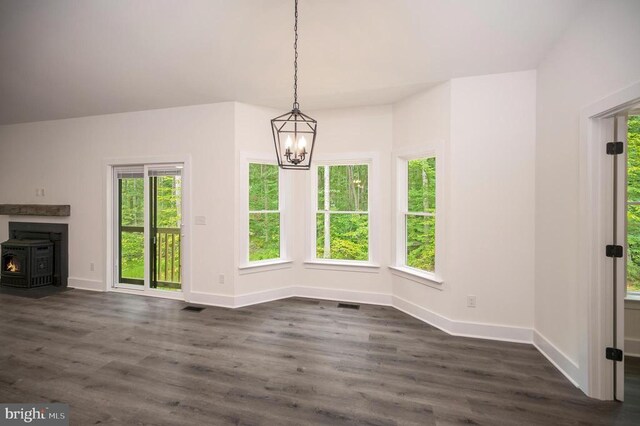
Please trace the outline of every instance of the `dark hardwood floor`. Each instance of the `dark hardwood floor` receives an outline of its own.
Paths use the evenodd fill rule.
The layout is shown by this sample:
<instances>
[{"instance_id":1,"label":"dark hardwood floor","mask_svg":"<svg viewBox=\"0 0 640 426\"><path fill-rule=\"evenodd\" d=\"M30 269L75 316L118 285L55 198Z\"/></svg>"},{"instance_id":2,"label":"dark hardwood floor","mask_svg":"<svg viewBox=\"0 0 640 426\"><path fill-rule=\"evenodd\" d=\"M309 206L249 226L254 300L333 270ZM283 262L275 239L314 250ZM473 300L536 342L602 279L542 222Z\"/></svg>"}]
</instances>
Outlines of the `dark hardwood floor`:
<instances>
[{"instance_id":1,"label":"dark hardwood floor","mask_svg":"<svg viewBox=\"0 0 640 426\"><path fill-rule=\"evenodd\" d=\"M70 404L71 424L147 424L151 425L286 424L454 425L459 424L502 425L581 425L640 424L640 362L630 359L626 404L591 400L574 387L531 345L452 337L393 308L365 305L358 310L338 308L336 302L305 299L290 299L234 310L210 307L200 312L183 311L184 303L156 298L75 290L36 300L0 294L0 402L62 402Z\"/></svg>"}]
</instances>

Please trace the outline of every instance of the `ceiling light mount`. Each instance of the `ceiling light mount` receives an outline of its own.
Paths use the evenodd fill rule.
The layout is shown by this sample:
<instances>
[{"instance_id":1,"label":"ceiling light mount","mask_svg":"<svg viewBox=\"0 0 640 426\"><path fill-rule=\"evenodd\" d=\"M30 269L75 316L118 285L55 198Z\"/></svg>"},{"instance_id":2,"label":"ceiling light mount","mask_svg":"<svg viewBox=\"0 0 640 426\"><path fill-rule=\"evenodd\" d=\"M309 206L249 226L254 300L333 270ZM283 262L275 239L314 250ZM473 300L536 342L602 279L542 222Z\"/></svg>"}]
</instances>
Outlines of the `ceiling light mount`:
<instances>
[{"instance_id":1,"label":"ceiling light mount","mask_svg":"<svg viewBox=\"0 0 640 426\"><path fill-rule=\"evenodd\" d=\"M271 120L271 124L278 164L282 169L306 170L310 169L317 131L317 121L300 111L297 94L298 72L298 0L295 1L294 46L294 99L292 110Z\"/></svg>"}]
</instances>

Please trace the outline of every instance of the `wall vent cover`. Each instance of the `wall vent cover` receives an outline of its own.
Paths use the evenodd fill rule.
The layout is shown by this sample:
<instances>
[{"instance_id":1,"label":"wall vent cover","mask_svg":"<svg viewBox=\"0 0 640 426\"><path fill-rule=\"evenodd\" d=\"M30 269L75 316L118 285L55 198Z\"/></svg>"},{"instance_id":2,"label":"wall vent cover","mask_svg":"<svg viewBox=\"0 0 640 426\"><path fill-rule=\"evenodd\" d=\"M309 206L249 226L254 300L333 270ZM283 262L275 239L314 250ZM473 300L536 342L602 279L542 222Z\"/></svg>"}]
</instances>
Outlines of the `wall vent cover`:
<instances>
[{"instance_id":1,"label":"wall vent cover","mask_svg":"<svg viewBox=\"0 0 640 426\"><path fill-rule=\"evenodd\" d=\"M202 307L192 306L187 306L182 309L182 310L196 312L200 312L206 308Z\"/></svg>"},{"instance_id":2,"label":"wall vent cover","mask_svg":"<svg viewBox=\"0 0 640 426\"><path fill-rule=\"evenodd\" d=\"M349 309L359 310L360 306L361 305L356 304L344 303L339 303L338 306L338 308L342 308Z\"/></svg>"}]
</instances>

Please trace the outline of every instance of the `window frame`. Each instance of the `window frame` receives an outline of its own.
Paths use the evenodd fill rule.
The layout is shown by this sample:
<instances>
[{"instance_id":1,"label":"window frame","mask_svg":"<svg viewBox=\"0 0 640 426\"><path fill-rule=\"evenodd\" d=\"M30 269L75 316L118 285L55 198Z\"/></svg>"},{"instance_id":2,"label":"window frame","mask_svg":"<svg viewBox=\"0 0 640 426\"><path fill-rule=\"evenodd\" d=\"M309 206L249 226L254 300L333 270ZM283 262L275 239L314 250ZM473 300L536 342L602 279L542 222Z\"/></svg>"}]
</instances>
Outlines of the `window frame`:
<instances>
[{"instance_id":1,"label":"window frame","mask_svg":"<svg viewBox=\"0 0 640 426\"><path fill-rule=\"evenodd\" d=\"M393 259L393 263L390 267L392 274L441 290L443 282L442 271L444 243L443 233L444 227L443 176L443 156L439 149L427 148L408 148L394 153L395 173L395 204L394 208L395 222L395 229ZM413 267L407 265L407 255L406 251L407 243L406 219L408 215L427 215L435 217L435 248L434 271L427 271ZM434 214L415 212L409 212L408 205L408 161L424 158L435 158L436 164L436 208Z\"/></svg>"},{"instance_id":2,"label":"window frame","mask_svg":"<svg viewBox=\"0 0 640 426\"><path fill-rule=\"evenodd\" d=\"M239 200L240 204L239 227L240 231L239 246L239 263L238 268L241 274L291 267L292 260L290 254L289 234L285 225L288 219L291 194L290 174L279 167L273 156L265 153L257 153L241 152L240 157L240 183ZM280 219L280 254L278 258L255 261L250 261L250 244L249 225L250 213L265 212L279 213ZM250 211L249 206L249 177L250 164L264 164L278 167L278 210L260 211Z\"/></svg>"},{"instance_id":3,"label":"window frame","mask_svg":"<svg viewBox=\"0 0 640 426\"><path fill-rule=\"evenodd\" d=\"M318 156L314 156L314 162L308 175L307 184L308 189L306 232L307 237L305 267L314 269L347 270L362 272L377 272L379 255L379 194L380 190L379 177L379 163L378 154L374 152L365 152L361 153L350 153ZM368 214L368 260L351 260L318 258L316 249L317 235L316 214L325 211L318 209L318 168L326 166L345 166L349 165L368 165L368 195L367 210L360 212L345 212L356 214Z\"/></svg>"}]
</instances>

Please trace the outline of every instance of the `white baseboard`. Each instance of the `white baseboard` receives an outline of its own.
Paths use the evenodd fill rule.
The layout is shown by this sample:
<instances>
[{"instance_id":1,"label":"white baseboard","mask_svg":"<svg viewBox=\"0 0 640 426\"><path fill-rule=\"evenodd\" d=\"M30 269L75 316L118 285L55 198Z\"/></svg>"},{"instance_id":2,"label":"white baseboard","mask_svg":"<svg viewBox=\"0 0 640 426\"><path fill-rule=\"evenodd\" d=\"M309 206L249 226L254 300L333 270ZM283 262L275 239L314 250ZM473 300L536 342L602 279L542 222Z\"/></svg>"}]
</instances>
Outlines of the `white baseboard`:
<instances>
[{"instance_id":1,"label":"white baseboard","mask_svg":"<svg viewBox=\"0 0 640 426\"><path fill-rule=\"evenodd\" d=\"M105 291L105 286L103 281L97 280L91 280L82 278L68 277L68 287L72 288L93 291L101 291L99 292Z\"/></svg>"},{"instance_id":2,"label":"white baseboard","mask_svg":"<svg viewBox=\"0 0 640 426\"><path fill-rule=\"evenodd\" d=\"M397 309L413 317L429 324L441 330L450 334L451 324L452 320L440 315L397 296L393 296L393 306Z\"/></svg>"},{"instance_id":3,"label":"white baseboard","mask_svg":"<svg viewBox=\"0 0 640 426\"><path fill-rule=\"evenodd\" d=\"M236 308L248 306L272 301L292 297L295 293L294 291L295 287L284 287L282 288L272 289L260 292L250 293L234 296L233 307Z\"/></svg>"},{"instance_id":4,"label":"white baseboard","mask_svg":"<svg viewBox=\"0 0 640 426\"><path fill-rule=\"evenodd\" d=\"M640 339L627 338L625 339L624 348L624 352L625 356L640 357Z\"/></svg>"},{"instance_id":5,"label":"white baseboard","mask_svg":"<svg viewBox=\"0 0 640 426\"><path fill-rule=\"evenodd\" d=\"M391 294L363 292L335 289L301 286L292 286L251 293L242 294L233 296L227 295L221 295L199 292L192 292L189 302L201 304L231 308L238 308L293 297L299 297L349 302L392 306L392 299Z\"/></svg>"},{"instance_id":6,"label":"white baseboard","mask_svg":"<svg viewBox=\"0 0 640 426\"><path fill-rule=\"evenodd\" d=\"M362 292L346 290L323 288L304 286L298 286L293 288L293 296L318 299L342 301L346 302L392 306L393 300L392 295L385 293Z\"/></svg>"},{"instance_id":7,"label":"white baseboard","mask_svg":"<svg viewBox=\"0 0 640 426\"><path fill-rule=\"evenodd\" d=\"M230 295L224 295L211 293L199 292L192 291L188 296L187 302L197 304L230 308L234 308L234 296Z\"/></svg>"},{"instance_id":8,"label":"white baseboard","mask_svg":"<svg viewBox=\"0 0 640 426\"><path fill-rule=\"evenodd\" d=\"M141 297L151 297L184 301L184 296L182 292L165 291L161 290L151 289L145 292L140 289L120 288L112 288L108 291L114 293L128 294Z\"/></svg>"},{"instance_id":9,"label":"white baseboard","mask_svg":"<svg viewBox=\"0 0 640 426\"><path fill-rule=\"evenodd\" d=\"M533 339L533 344L565 377L577 387L581 388L579 384L580 370L578 364L566 355L536 330L534 330Z\"/></svg>"},{"instance_id":10,"label":"white baseboard","mask_svg":"<svg viewBox=\"0 0 640 426\"><path fill-rule=\"evenodd\" d=\"M495 340L531 344L533 340L533 334L531 329L522 327L507 326L501 325L469 322L453 320L422 307L397 296L393 296L393 306L398 309L443 331L449 334L457 336Z\"/></svg>"}]
</instances>

